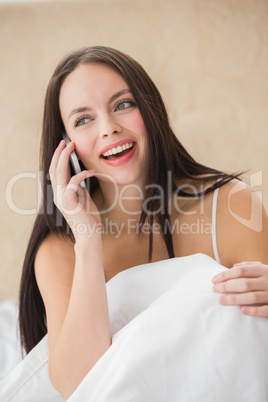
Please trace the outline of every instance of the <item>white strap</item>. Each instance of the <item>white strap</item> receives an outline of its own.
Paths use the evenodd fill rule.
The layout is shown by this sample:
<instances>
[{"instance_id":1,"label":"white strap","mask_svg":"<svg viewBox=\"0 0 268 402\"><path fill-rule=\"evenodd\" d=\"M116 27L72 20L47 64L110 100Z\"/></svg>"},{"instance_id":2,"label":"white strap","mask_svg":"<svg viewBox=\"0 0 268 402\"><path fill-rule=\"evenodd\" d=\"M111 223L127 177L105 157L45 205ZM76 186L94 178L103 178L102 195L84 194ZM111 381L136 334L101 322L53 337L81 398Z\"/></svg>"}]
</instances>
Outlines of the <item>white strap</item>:
<instances>
[{"instance_id":1,"label":"white strap","mask_svg":"<svg viewBox=\"0 0 268 402\"><path fill-rule=\"evenodd\" d=\"M212 243L215 260L220 264L221 264L221 262L218 251L216 233L216 223L217 207L217 203L219 188L217 188L214 192L213 196L212 211Z\"/></svg>"}]
</instances>

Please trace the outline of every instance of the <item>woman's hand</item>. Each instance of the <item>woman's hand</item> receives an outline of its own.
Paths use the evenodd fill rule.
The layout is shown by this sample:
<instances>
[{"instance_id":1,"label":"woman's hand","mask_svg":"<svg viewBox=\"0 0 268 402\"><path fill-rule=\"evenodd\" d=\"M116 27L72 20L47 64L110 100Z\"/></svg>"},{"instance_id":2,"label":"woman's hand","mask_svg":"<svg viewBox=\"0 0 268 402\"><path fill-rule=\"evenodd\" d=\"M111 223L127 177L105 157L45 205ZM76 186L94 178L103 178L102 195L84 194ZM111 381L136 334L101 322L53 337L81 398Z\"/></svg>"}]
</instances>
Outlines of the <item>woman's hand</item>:
<instances>
[{"instance_id":1,"label":"woman's hand","mask_svg":"<svg viewBox=\"0 0 268 402\"><path fill-rule=\"evenodd\" d=\"M85 170L71 177L70 172L69 158L72 151L74 151L74 145L71 141L67 146L64 140L62 140L53 155L49 171L52 185L55 204L62 213L69 225L77 241L81 236L84 238L88 237L100 230L98 227L101 223L99 211L89 195L87 189L80 186L80 183L88 177L94 176L95 172L94 170Z\"/></svg>"},{"instance_id":2,"label":"woman's hand","mask_svg":"<svg viewBox=\"0 0 268 402\"><path fill-rule=\"evenodd\" d=\"M214 284L213 289L215 293L223 293L224 295L220 296L219 301L221 305L240 305L242 313L253 316L259 316L268 317L268 265L265 265L259 262L242 262L235 265L227 271L222 272L211 279Z\"/></svg>"},{"instance_id":3,"label":"woman's hand","mask_svg":"<svg viewBox=\"0 0 268 402\"><path fill-rule=\"evenodd\" d=\"M46 310L49 341L49 373L52 384L67 400L86 375L111 345L111 336L105 278L103 266L101 232L98 227L101 223L100 214L95 204L88 193L86 188L81 188L80 183L88 177L94 175L94 171L84 171L71 177L69 158L75 147L72 142L66 147L65 141L61 141L54 153L49 170L55 203L67 221L75 237L75 244L73 248L68 241L57 236L49 237L44 241L35 269Z\"/></svg>"}]
</instances>

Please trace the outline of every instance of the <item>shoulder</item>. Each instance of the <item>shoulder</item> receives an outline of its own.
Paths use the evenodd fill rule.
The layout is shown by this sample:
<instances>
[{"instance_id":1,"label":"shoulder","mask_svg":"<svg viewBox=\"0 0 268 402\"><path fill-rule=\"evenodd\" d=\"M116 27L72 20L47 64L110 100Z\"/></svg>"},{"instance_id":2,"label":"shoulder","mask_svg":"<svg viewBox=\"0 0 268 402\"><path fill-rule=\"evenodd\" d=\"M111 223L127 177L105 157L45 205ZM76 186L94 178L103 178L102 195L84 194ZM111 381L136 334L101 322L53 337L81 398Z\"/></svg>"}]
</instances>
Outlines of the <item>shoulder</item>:
<instances>
[{"instance_id":1,"label":"shoulder","mask_svg":"<svg viewBox=\"0 0 268 402\"><path fill-rule=\"evenodd\" d=\"M251 261L258 260L264 263L268 263L268 249L267 245L268 237L268 221L267 214L259 196L258 193L241 181L237 180L232 181L221 187L219 193L217 212L217 235L219 252L223 265L230 267L235 263L247 260Z\"/></svg>"},{"instance_id":2,"label":"shoulder","mask_svg":"<svg viewBox=\"0 0 268 402\"><path fill-rule=\"evenodd\" d=\"M67 263L67 268L74 265L74 260L75 256L74 251L74 246L71 240L67 237L62 236L52 233L47 236L40 245L35 258L35 271L38 276L42 275L43 270L47 273L52 274L57 271L66 271L66 261Z\"/></svg>"},{"instance_id":3,"label":"shoulder","mask_svg":"<svg viewBox=\"0 0 268 402\"><path fill-rule=\"evenodd\" d=\"M41 257L42 255L42 257L48 253L50 256L51 254L54 256L62 253L63 252L71 252L71 250L73 250L74 245L70 237L54 233L49 233L42 242L38 249L36 256L37 259Z\"/></svg>"},{"instance_id":4,"label":"shoulder","mask_svg":"<svg viewBox=\"0 0 268 402\"><path fill-rule=\"evenodd\" d=\"M58 281L68 284L72 279L75 261L74 247L71 239L52 233L45 238L41 244L37 252L34 265L36 278L41 294L48 288L56 286Z\"/></svg>"}]
</instances>

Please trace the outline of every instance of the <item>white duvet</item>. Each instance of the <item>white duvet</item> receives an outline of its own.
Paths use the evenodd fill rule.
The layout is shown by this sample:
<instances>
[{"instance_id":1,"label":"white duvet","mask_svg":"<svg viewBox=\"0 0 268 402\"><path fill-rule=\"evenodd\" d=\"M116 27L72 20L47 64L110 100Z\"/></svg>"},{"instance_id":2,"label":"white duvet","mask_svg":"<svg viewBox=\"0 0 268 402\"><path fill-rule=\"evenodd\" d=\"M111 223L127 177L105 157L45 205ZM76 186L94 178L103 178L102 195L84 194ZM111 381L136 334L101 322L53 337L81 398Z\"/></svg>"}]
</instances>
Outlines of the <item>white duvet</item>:
<instances>
[{"instance_id":1,"label":"white duvet","mask_svg":"<svg viewBox=\"0 0 268 402\"><path fill-rule=\"evenodd\" d=\"M223 307L218 304L218 295L213 293L211 279L217 273L226 269L204 254L197 254L192 256L172 259L131 268L118 274L107 283L107 289L113 344L95 365L68 400L70 402L198 402L268 402L268 320L263 318L244 316L236 306ZM47 336L0 382L0 402L58 402L63 400L50 384L47 371L48 363Z\"/></svg>"}]
</instances>

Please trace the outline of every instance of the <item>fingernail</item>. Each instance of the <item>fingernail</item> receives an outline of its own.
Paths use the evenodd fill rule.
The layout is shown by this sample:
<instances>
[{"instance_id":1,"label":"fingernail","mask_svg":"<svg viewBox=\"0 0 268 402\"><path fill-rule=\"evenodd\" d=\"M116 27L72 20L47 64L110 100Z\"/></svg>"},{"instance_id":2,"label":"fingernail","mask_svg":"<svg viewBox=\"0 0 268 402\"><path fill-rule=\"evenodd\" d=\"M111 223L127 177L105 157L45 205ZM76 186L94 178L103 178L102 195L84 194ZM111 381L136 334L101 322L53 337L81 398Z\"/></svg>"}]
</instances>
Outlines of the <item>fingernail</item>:
<instances>
[{"instance_id":1,"label":"fingernail","mask_svg":"<svg viewBox=\"0 0 268 402\"><path fill-rule=\"evenodd\" d=\"M212 279L212 283L216 283L215 284L221 281L216 277L215 277L213 278Z\"/></svg>"},{"instance_id":2,"label":"fingernail","mask_svg":"<svg viewBox=\"0 0 268 402\"><path fill-rule=\"evenodd\" d=\"M214 292L218 292L219 290L219 289L218 285L214 285L213 288L213 289Z\"/></svg>"},{"instance_id":3,"label":"fingernail","mask_svg":"<svg viewBox=\"0 0 268 402\"><path fill-rule=\"evenodd\" d=\"M222 305L226 305L226 297L225 296L221 296L219 299L219 303Z\"/></svg>"},{"instance_id":4,"label":"fingernail","mask_svg":"<svg viewBox=\"0 0 268 402\"><path fill-rule=\"evenodd\" d=\"M94 175L96 171L94 170L96 169L91 169L91 170L87 172L86 177L90 177Z\"/></svg>"}]
</instances>

